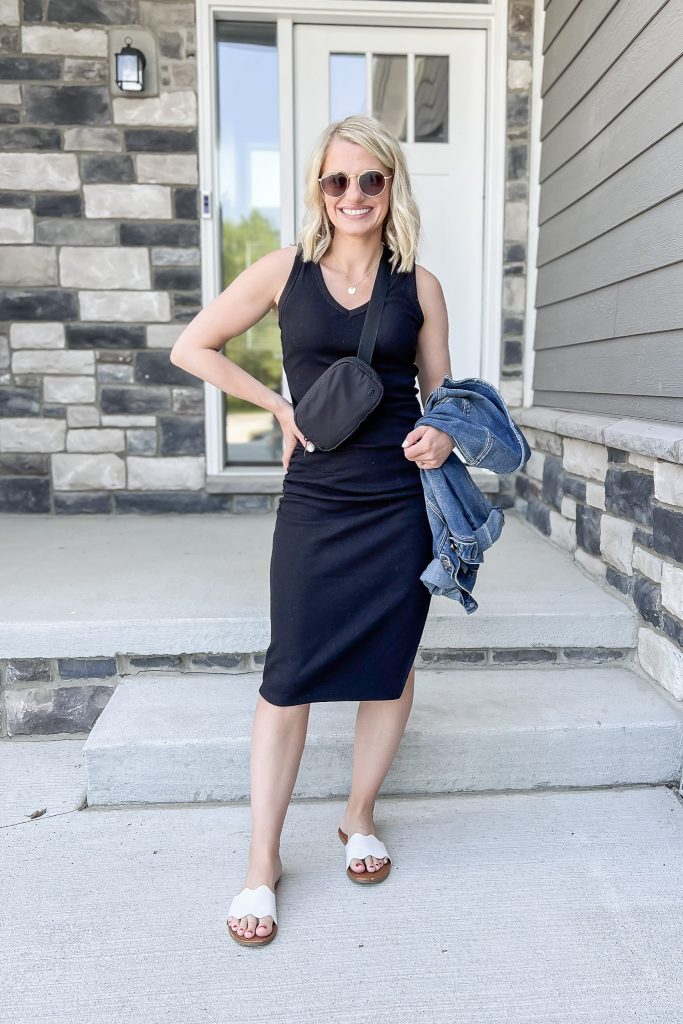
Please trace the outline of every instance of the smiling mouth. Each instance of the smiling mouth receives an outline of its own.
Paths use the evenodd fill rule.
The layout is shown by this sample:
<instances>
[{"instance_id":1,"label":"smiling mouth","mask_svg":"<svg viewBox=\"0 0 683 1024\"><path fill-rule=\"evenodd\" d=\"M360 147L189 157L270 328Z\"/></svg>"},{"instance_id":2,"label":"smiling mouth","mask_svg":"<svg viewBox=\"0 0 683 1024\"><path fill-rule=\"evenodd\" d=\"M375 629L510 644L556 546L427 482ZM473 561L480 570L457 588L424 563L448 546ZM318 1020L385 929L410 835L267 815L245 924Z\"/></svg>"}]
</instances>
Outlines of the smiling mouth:
<instances>
[{"instance_id":1,"label":"smiling mouth","mask_svg":"<svg viewBox=\"0 0 683 1024\"><path fill-rule=\"evenodd\" d=\"M341 211L344 215L352 217L360 217L365 215L372 211L372 207L364 207L362 208L341 208Z\"/></svg>"}]
</instances>

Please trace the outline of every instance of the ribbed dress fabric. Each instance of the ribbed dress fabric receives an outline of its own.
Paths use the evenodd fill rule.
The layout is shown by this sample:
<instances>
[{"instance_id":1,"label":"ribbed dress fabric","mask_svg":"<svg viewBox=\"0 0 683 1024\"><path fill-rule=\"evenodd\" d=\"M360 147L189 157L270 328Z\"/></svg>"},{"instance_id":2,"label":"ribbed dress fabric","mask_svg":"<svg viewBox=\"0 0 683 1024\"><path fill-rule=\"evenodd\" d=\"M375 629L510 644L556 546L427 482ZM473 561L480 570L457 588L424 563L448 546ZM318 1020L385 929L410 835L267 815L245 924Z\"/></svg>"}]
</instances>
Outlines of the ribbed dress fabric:
<instances>
[{"instance_id":1,"label":"ribbed dress fabric","mask_svg":"<svg viewBox=\"0 0 683 1024\"><path fill-rule=\"evenodd\" d=\"M422 635L432 596L418 577L432 558L432 541L418 465L406 458L401 443L421 414L416 379L417 336L424 319L418 299L414 272L392 272L371 364L383 380L384 392L380 403L352 436L332 451L305 452L299 441L292 455L276 514L270 568L270 642L266 652L260 694L273 705L286 706L325 701L398 699L402 693ZM283 360L294 408L319 375L339 357L356 354L368 302L349 310L331 295L318 263L302 260L299 249L278 304ZM382 258L390 258L386 246Z\"/></svg>"}]
</instances>

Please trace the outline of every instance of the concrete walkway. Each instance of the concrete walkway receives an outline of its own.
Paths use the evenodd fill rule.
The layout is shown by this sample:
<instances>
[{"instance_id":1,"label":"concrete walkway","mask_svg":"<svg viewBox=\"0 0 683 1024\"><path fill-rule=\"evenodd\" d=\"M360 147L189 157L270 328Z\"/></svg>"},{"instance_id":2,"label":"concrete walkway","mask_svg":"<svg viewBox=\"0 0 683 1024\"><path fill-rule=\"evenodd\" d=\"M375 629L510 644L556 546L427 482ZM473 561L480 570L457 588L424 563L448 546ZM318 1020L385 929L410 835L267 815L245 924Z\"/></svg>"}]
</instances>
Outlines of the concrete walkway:
<instances>
[{"instance_id":1,"label":"concrete walkway","mask_svg":"<svg viewBox=\"0 0 683 1024\"><path fill-rule=\"evenodd\" d=\"M331 1020L349 1024L457 1024L668 1024L681 1019L683 979L676 958L683 945L683 916L679 882L683 874L683 802L667 787L380 799L376 815L378 830L395 859L388 882L371 889L355 886L345 877L343 850L335 831L344 801L294 801L286 819L282 848L284 876L277 890L280 932L271 946L244 950L230 939L225 922L230 898L243 884L250 823L246 804L78 810L85 788L80 741L0 743L0 859L3 865L2 946L2 1006L11 1024L235 1024L249 1021L302 1024Z\"/></svg>"}]
</instances>

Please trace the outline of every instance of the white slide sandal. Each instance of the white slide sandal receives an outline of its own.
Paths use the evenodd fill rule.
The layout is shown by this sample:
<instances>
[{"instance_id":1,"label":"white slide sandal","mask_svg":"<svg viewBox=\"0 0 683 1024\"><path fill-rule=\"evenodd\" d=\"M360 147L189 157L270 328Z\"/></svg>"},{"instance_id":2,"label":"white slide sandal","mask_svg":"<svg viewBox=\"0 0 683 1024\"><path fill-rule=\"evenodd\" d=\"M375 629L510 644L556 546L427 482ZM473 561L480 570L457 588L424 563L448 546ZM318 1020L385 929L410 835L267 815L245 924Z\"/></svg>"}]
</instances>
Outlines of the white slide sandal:
<instances>
[{"instance_id":1,"label":"white slide sandal","mask_svg":"<svg viewBox=\"0 0 683 1024\"><path fill-rule=\"evenodd\" d=\"M391 871L391 859L384 843L373 834L354 833L349 837L342 829L338 828L339 837L346 847L346 863L347 875L352 881L362 884L375 884L384 880ZM366 870L361 872L353 871L350 866L351 861L355 859L363 860L370 855L380 859L387 857L387 862L375 871Z\"/></svg>"},{"instance_id":2,"label":"white slide sandal","mask_svg":"<svg viewBox=\"0 0 683 1024\"><path fill-rule=\"evenodd\" d=\"M240 944L250 946L259 946L267 944L277 935L277 919L276 900L274 891L264 884L263 884L255 888L246 887L234 897L230 905L227 922L231 937ZM234 917L239 919L251 914L257 918L271 916L274 922L271 931L268 935L262 936L256 934L249 939L239 935L230 926L229 918ZM276 887L280 879L275 882Z\"/></svg>"}]
</instances>

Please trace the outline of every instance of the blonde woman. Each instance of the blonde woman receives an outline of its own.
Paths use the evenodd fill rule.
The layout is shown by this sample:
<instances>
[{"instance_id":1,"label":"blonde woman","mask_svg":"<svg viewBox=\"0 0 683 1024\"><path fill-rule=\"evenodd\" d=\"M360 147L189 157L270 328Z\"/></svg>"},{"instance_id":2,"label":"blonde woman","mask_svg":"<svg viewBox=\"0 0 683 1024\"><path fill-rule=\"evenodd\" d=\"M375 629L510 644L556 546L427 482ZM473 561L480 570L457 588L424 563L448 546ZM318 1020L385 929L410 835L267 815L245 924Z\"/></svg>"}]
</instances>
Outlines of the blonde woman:
<instances>
[{"instance_id":1,"label":"blonde woman","mask_svg":"<svg viewBox=\"0 0 683 1024\"><path fill-rule=\"evenodd\" d=\"M418 577L433 555L419 468L438 468L453 450L451 436L431 426L413 427L421 413L416 376L422 401L450 370L446 306L439 281L416 261L420 221L400 143L375 118L352 116L326 127L307 165L305 217L296 244L272 251L247 268L185 328L171 352L172 362L229 393L273 412L283 432L283 493L276 513L270 569L271 636L254 716L251 755L251 838L245 886L232 902L227 923L232 937L243 945L264 945L277 935L275 888L281 874L280 839L304 747L311 702L358 700L353 767L348 799L337 832L345 846L347 875L355 882L378 883L387 877L392 861L373 821L376 798L403 736L413 701L414 661L432 597ZM385 387L380 403L352 436L332 451L306 450L306 439L293 421L296 404L325 368L342 356L356 353L379 262L389 260L391 276L372 361ZM270 390L219 352L227 341L257 323L271 308L278 311L285 371L293 402Z\"/></svg>"}]
</instances>

